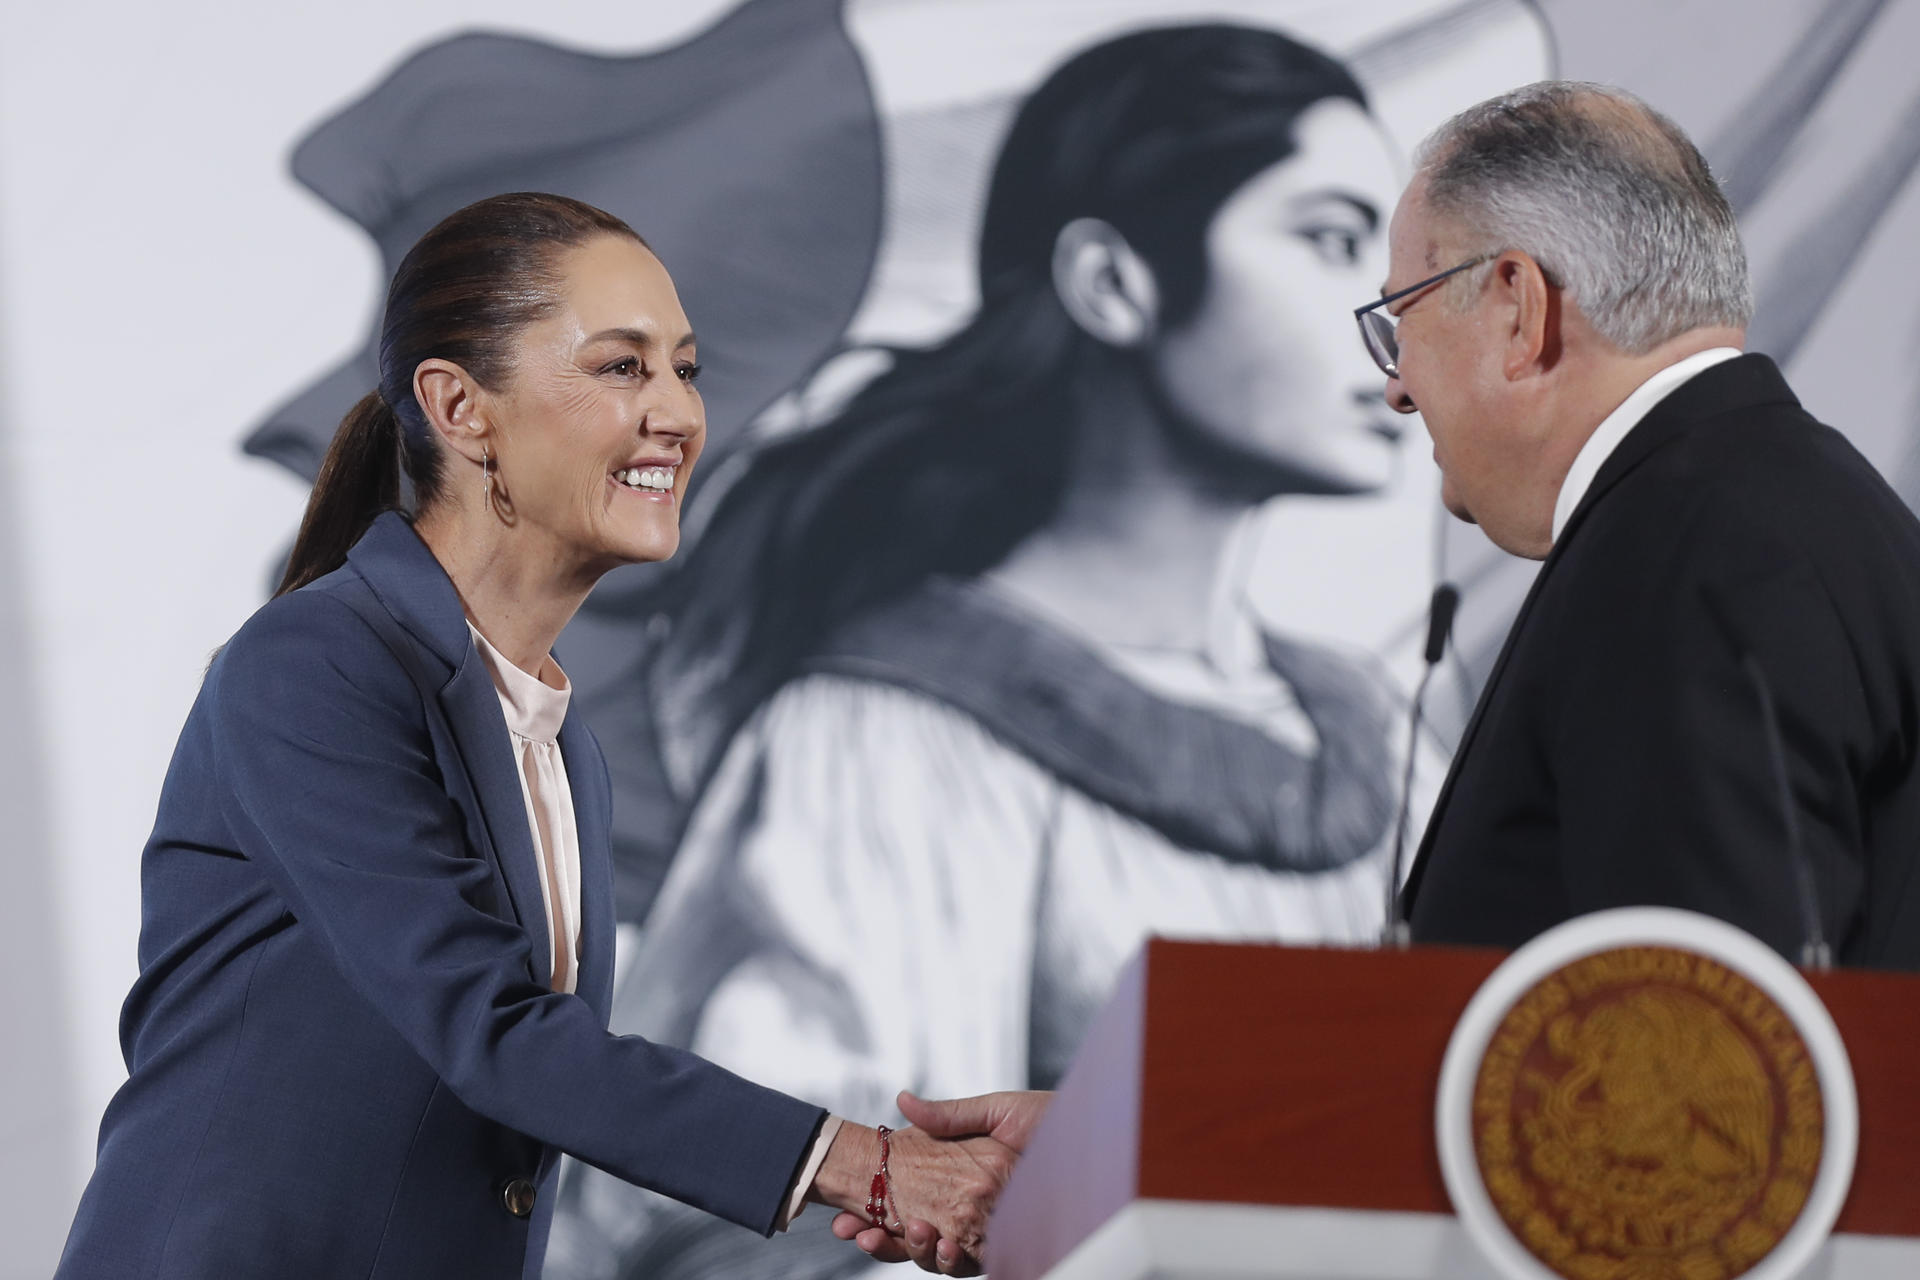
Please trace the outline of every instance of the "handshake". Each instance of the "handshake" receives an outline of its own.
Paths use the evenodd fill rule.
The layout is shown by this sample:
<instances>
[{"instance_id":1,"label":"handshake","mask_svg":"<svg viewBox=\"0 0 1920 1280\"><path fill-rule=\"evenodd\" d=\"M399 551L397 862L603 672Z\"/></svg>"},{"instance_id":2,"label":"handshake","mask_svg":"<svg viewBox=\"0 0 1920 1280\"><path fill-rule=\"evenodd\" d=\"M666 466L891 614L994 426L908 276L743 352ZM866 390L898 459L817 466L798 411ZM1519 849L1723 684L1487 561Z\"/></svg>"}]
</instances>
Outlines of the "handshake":
<instances>
[{"instance_id":1,"label":"handshake","mask_svg":"<svg viewBox=\"0 0 1920 1280\"><path fill-rule=\"evenodd\" d=\"M933 1103L902 1091L897 1104L912 1127L893 1132L886 1143L887 1176L880 1179L883 1145L879 1132L847 1121L835 1136L807 1198L842 1210L832 1224L833 1233L881 1261L913 1261L925 1270L953 1276L979 1275L984 1264L986 1225L991 1209L1052 1095L1040 1092L1006 1092ZM868 1206L881 1204L882 1225L875 1225Z\"/></svg>"}]
</instances>

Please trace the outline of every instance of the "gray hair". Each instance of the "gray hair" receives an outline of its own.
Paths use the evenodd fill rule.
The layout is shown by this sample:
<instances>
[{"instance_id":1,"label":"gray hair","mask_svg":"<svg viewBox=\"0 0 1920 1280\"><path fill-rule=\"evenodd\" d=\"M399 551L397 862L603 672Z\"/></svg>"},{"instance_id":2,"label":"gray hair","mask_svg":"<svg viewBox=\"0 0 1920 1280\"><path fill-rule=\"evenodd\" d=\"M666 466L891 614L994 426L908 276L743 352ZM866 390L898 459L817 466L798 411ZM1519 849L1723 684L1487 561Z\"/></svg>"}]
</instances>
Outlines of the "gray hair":
<instances>
[{"instance_id":1,"label":"gray hair","mask_svg":"<svg viewBox=\"0 0 1920 1280\"><path fill-rule=\"evenodd\" d=\"M1450 119L1421 144L1414 158L1429 208L1458 222L1488 256L1514 248L1532 256L1552 283L1565 288L1600 336L1629 354L1641 354L1691 329L1713 326L1746 327L1754 310L1747 265L1734 213L1697 148L1673 122L1622 89L1580 82L1544 80L1482 103Z\"/></svg>"}]
</instances>

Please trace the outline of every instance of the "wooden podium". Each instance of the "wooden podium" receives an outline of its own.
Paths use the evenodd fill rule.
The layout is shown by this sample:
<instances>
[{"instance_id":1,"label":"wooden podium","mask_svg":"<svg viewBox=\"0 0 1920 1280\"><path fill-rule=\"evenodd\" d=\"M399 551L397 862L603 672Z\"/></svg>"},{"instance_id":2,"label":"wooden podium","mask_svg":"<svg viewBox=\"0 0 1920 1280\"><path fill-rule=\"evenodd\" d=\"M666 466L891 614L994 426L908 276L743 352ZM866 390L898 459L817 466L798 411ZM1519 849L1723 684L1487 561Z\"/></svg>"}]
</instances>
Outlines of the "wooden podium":
<instances>
[{"instance_id":1,"label":"wooden podium","mask_svg":"<svg viewBox=\"0 0 1920 1280\"><path fill-rule=\"evenodd\" d=\"M1436 1153L1434 1109L1443 1056L1461 1011L1506 953L1463 948L1362 951L1155 941L1125 969L991 1218L989 1260L993 1280L1129 1280L1136 1277L1330 1277L1395 1280L1493 1275L1452 1213ZM1863 971L1807 975L1845 1040L1857 1086L1860 1134L1853 1181L1832 1238L1802 1274L1808 1280L1913 1280L1920 1275L1920 978Z\"/></svg>"}]
</instances>

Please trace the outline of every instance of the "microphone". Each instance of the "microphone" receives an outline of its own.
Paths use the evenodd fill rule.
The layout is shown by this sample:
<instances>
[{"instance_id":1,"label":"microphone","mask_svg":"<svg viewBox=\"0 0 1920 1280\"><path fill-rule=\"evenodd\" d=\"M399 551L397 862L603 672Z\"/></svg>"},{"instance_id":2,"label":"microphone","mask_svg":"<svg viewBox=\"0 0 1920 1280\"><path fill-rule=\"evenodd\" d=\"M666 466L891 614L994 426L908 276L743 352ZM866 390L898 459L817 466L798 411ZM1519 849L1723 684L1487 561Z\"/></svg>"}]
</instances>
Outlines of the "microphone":
<instances>
[{"instance_id":1,"label":"microphone","mask_svg":"<svg viewBox=\"0 0 1920 1280\"><path fill-rule=\"evenodd\" d=\"M1795 874L1803 923L1804 939L1800 957L1801 968L1824 972L1832 967L1832 951L1824 937L1818 892L1812 866L1803 844L1787 767L1784 744L1770 685L1757 659L1748 651L1742 653L1742 665L1756 692L1771 769L1779 800L1789 860Z\"/></svg>"},{"instance_id":2,"label":"microphone","mask_svg":"<svg viewBox=\"0 0 1920 1280\"><path fill-rule=\"evenodd\" d=\"M1430 672L1442 659L1450 633L1452 622L1460 600L1460 591L1451 583L1444 583L1437 587L1431 600L1429 626L1423 657Z\"/></svg>"},{"instance_id":3,"label":"microphone","mask_svg":"<svg viewBox=\"0 0 1920 1280\"><path fill-rule=\"evenodd\" d=\"M1429 623L1423 655L1425 665L1411 700L1407 753L1404 767L1400 802L1396 818L1392 864L1386 886L1386 906L1382 945L1406 948L1411 942L1410 922L1402 916L1400 886L1411 805L1411 795L1423 701L1430 681L1444 654L1460 598L1459 588L1450 583L1442 583L1435 588L1430 602Z\"/></svg>"}]
</instances>

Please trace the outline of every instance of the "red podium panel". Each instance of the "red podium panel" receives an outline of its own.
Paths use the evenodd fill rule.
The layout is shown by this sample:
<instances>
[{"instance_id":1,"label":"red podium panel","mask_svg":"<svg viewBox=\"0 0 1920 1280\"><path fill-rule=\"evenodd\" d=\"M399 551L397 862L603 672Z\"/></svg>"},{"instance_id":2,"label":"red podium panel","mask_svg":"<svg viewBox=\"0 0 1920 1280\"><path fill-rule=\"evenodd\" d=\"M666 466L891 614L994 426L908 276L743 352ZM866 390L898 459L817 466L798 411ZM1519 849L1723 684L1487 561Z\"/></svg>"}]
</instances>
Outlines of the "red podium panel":
<instances>
[{"instance_id":1,"label":"red podium panel","mask_svg":"<svg viewBox=\"0 0 1920 1280\"><path fill-rule=\"evenodd\" d=\"M1505 952L1460 948L1365 951L1155 941L1125 970L999 1204L990 1231L990 1265L995 1280L1083 1274L1066 1262L1133 1205L1259 1206L1330 1211L1286 1221L1357 1236L1342 1258L1378 1237L1393 1255L1372 1271L1361 1258L1347 1267L1242 1264L1221 1254L1231 1248L1195 1235L1208 1275L1420 1275L1429 1235L1452 1269L1463 1255L1444 1235L1456 1231L1436 1151L1434 1108L1442 1061L1457 1019ZM1920 991L1920 978L1874 972L1807 974L1845 1040L1858 1090L1860 1138L1852 1188L1834 1231L1851 1236L1902 1237L1885 1274L1920 1275ZM1221 1235L1257 1233L1260 1219L1237 1211L1178 1221L1218 1224ZM1160 1258L1126 1274L1180 1276L1180 1268ZM1110 1241L1101 1266L1109 1275L1117 1246ZM1268 1238L1286 1238L1284 1222Z\"/></svg>"}]
</instances>

